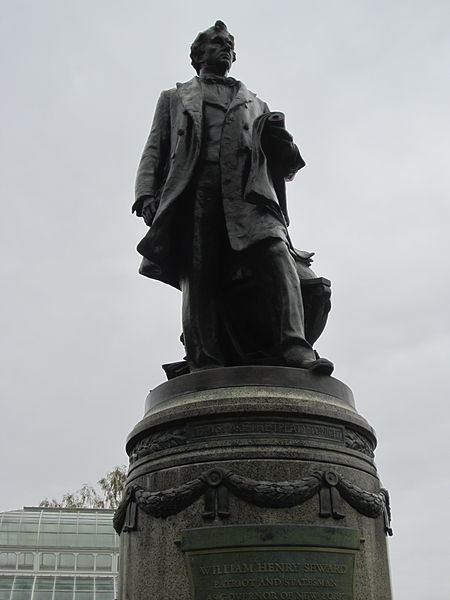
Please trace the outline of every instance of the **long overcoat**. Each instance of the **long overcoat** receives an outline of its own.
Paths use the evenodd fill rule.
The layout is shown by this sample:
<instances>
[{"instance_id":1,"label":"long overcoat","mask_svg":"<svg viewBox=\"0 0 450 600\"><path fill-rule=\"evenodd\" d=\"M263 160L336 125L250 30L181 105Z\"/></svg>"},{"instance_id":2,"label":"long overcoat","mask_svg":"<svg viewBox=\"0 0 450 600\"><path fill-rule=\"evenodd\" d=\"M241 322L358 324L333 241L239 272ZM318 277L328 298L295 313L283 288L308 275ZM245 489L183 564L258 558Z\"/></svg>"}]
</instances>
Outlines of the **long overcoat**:
<instances>
[{"instance_id":1,"label":"long overcoat","mask_svg":"<svg viewBox=\"0 0 450 600\"><path fill-rule=\"evenodd\" d=\"M136 182L136 201L132 208L140 215L143 196L154 196L159 204L154 220L148 232L138 245L137 250L144 258L139 272L147 276L179 287L179 275L173 256L178 242L173 229L174 219L181 203L188 201L196 166L199 160L202 140L203 100L199 78L195 77L187 83L178 83L176 88L162 92L157 105L152 126L138 170ZM256 242L271 237L285 238L287 234L285 223L276 211L270 210L270 205L277 205L277 198L270 178L266 172L258 180L258 194L261 202L252 203L245 200L252 195L248 186L252 152L252 127L256 118L269 111L267 104L259 99L241 82L238 90L227 111L222 132L220 151L220 167L223 208L226 226L231 247L236 251L244 250Z\"/></svg>"}]
</instances>

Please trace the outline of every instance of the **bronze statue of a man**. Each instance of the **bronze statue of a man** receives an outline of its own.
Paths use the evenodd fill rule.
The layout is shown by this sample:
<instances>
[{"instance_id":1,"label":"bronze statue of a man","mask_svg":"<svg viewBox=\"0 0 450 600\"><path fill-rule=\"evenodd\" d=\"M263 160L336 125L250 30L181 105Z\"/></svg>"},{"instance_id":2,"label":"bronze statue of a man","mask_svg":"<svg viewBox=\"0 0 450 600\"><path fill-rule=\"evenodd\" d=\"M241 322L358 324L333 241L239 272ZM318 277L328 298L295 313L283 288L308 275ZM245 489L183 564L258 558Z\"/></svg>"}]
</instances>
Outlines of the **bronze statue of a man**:
<instances>
[{"instance_id":1,"label":"bronze statue of a man","mask_svg":"<svg viewBox=\"0 0 450 600\"><path fill-rule=\"evenodd\" d=\"M234 39L223 22L217 21L214 26L198 34L191 47L191 59L198 76L162 93L158 102L153 123L138 170L133 210L151 228L137 247L143 258L140 273L182 289L183 298L182 319L186 360L191 371L230 365L266 364L293 366L329 375L334 370L331 362L317 356L306 338L302 297L294 250L288 236L284 184L304 163L291 135L286 131L281 113L270 113L268 106L247 89L243 83L227 76L235 58Z\"/></svg>"}]
</instances>

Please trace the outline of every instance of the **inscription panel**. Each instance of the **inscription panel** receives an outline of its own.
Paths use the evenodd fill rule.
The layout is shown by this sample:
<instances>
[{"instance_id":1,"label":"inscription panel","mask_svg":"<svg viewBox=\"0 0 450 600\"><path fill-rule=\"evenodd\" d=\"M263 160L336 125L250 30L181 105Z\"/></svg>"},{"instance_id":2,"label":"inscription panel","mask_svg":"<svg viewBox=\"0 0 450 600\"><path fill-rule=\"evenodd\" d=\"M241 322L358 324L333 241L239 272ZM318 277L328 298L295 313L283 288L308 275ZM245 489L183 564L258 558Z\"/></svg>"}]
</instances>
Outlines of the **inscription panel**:
<instances>
[{"instance_id":1,"label":"inscription panel","mask_svg":"<svg viewBox=\"0 0 450 600\"><path fill-rule=\"evenodd\" d=\"M189 428L190 437L195 438L205 438L222 436L249 435L265 435L263 434L309 437L324 439L342 443L345 441L344 428L340 426L331 425L313 422L284 421L269 420L240 420L238 421L216 422L191 425Z\"/></svg>"},{"instance_id":2,"label":"inscription panel","mask_svg":"<svg viewBox=\"0 0 450 600\"><path fill-rule=\"evenodd\" d=\"M183 446L192 442L239 438L274 438L278 440L284 439L288 443L295 439L295 445L306 445L311 440L345 446L370 454L371 450L370 442L355 432L350 433L341 425L308 420L270 419L264 418L219 420L190 423L184 426L156 432L136 442L136 444L128 449L130 453L130 463L150 454L175 447Z\"/></svg>"},{"instance_id":3,"label":"inscription panel","mask_svg":"<svg viewBox=\"0 0 450 600\"><path fill-rule=\"evenodd\" d=\"M341 533L338 528L327 528L307 526L267 525L259 526L232 526L220 528L205 528L201 534L194 534L190 544L189 529L185 532L181 547L185 551L194 600L354 600L354 564L359 541L359 531L347 529ZM214 542L219 546L229 546L213 548ZM211 537L207 542L208 530ZM202 544L209 547L199 548Z\"/></svg>"},{"instance_id":4,"label":"inscription panel","mask_svg":"<svg viewBox=\"0 0 450 600\"><path fill-rule=\"evenodd\" d=\"M236 549L221 553L189 553L193 585L195 592L194 600L353 600L353 583L354 555L351 551L331 552L327 550L304 548L273 548L269 551L255 548L243 551Z\"/></svg>"}]
</instances>

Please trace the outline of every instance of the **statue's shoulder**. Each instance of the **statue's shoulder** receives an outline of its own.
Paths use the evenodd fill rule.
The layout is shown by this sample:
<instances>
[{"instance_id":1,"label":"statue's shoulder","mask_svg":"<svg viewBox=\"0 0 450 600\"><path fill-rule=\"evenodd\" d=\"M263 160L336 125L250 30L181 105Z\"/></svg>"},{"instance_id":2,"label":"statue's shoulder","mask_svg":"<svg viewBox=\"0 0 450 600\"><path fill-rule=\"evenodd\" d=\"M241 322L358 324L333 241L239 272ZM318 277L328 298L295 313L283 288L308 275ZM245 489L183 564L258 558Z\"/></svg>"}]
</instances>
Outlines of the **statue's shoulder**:
<instances>
[{"instance_id":1,"label":"statue's shoulder","mask_svg":"<svg viewBox=\"0 0 450 600\"><path fill-rule=\"evenodd\" d=\"M198 88L200 87L199 78L195 76L191 79L185 82L177 82L175 88L167 91L175 93L179 90L182 90L194 88Z\"/></svg>"},{"instance_id":2,"label":"statue's shoulder","mask_svg":"<svg viewBox=\"0 0 450 600\"><path fill-rule=\"evenodd\" d=\"M177 83L175 87L167 89L161 91L159 99L159 103L163 106L172 106L174 102L176 105L180 99L180 89L182 95L186 88L187 91L188 87L185 88L185 84L181 84Z\"/></svg>"},{"instance_id":3,"label":"statue's shoulder","mask_svg":"<svg viewBox=\"0 0 450 600\"><path fill-rule=\"evenodd\" d=\"M267 106L266 102L259 98L256 93L248 89L243 82L238 82L240 83L240 87L241 93L253 102L254 102L262 107L266 107Z\"/></svg>"},{"instance_id":4,"label":"statue's shoulder","mask_svg":"<svg viewBox=\"0 0 450 600\"><path fill-rule=\"evenodd\" d=\"M241 86L245 87L246 93L253 99L257 99L259 102L260 100L257 95L258 94L249 89L241 82Z\"/></svg>"},{"instance_id":5,"label":"statue's shoulder","mask_svg":"<svg viewBox=\"0 0 450 600\"><path fill-rule=\"evenodd\" d=\"M196 88L198 85L198 79L199 78L195 77L190 80L185 82L176 82L175 86L171 88L163 90L160 95L161 97L166 98L170 98L176 96L180 90L182 91L187 90L191 88Z\"/></svg>"},{"instance_id":6,"label":"statue's shoulder","mask_svg":"<svg viewBox=\"0 0 450 600\"><path fill-rule=\"evenodd\" d=\"M187 80L189 81L177 81L175 85L175 90L179 89L181 87L189 87L193 85L198 85L199 83L199 78L197 77L192 77L194 78Z\"/></svg>"},{"instance_id":7,"label":"statue's shoulder","mask_svg":"<svg viewBox=\"0 0 450 600\"><path fill-rule=\"evenodd\" d=\"M166 89L161 91L160 96L160 97L165 98L169 98L177 93L177 88L173 87L175 88Z\"/></svg>"},{"instance_id":8,"label":"statue's shoulder","mask_svg":"<svg viewBox=\"0 0 450 600\"><path fill-rule=\"evenodd\" d=\"M161 96L166 100L171 101L179 101L180 97L184 98L195 97L201 90L198 78L195 77L190 80L185 82L177 82L174 88L167 89L161 92Z\"/></svg>"}]
</instances>

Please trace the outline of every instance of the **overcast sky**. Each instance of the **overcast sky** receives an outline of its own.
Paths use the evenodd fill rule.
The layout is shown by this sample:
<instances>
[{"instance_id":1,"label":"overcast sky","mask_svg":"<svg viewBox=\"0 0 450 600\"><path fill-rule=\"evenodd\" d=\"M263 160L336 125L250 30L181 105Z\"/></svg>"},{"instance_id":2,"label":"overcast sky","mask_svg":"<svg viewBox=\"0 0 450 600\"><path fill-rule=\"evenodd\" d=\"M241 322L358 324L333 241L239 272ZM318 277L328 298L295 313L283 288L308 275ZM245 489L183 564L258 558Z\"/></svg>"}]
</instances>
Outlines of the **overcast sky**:
<instances>
[{"instance_id":1,"label":"overcast sky","mask_svg":"<svg viewBox=\"0 0 450 600\"><path fill-rule=\"evenodd\" d=\"M136 169L160 91L193 77L188 48L197 32L221 18L236 37L237 62L231 73L268 102L272 110L282 110L308 165L288 188L292 236L297 247L316 252L314 269L333 282L333 308L326 331L316 345L320 353L336 362L335 376L353 388L358 408L378 432L377 463L384 486L391 491L395 537L389 540L395 600L449 600L449 526L449 276L450 0L331 0L192 2L119 0L2 0L0 21L2 134L0 156L2 217L0 246L1 404L1 510L20 508L97 481L112 466L126 462L123 441L142 415L146 391L165 380L160 364L180 359L180 293L136 274L139 260L134 247L147 228L130 213Z\"/></svg>"}]
</instances>

